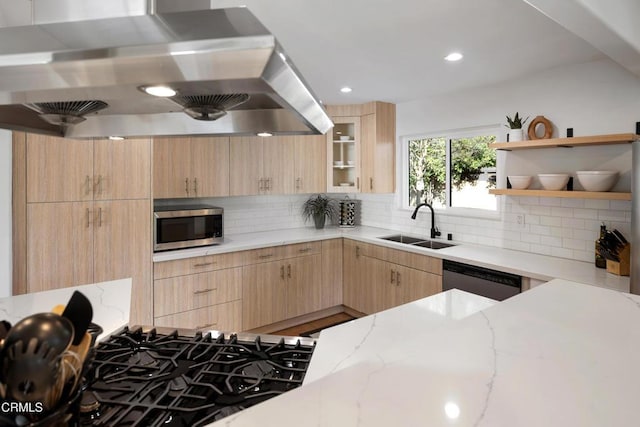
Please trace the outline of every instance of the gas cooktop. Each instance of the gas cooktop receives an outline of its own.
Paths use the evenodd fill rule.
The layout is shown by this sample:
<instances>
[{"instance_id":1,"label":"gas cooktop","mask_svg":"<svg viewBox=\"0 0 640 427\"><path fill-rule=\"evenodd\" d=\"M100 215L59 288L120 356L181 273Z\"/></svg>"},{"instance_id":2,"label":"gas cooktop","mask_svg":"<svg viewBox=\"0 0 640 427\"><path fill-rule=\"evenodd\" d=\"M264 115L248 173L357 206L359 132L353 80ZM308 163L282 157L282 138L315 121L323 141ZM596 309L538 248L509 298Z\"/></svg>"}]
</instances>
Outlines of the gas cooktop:
<instances>
[{"instance_id":1,"label":"gas cooktop","mask_svg":"<svg viewBox=\"0 0 640 427\"><path fill-rule=\"evenodd\" d=\"M307 371L316 341L306 338L243 334L226 335L215 331L206 333L187 331L138 327L125 328L98 344L87 387L82 397L79 419L80 425L109 426L203 426L300 386Z\"/></svg>"}]
</instances>

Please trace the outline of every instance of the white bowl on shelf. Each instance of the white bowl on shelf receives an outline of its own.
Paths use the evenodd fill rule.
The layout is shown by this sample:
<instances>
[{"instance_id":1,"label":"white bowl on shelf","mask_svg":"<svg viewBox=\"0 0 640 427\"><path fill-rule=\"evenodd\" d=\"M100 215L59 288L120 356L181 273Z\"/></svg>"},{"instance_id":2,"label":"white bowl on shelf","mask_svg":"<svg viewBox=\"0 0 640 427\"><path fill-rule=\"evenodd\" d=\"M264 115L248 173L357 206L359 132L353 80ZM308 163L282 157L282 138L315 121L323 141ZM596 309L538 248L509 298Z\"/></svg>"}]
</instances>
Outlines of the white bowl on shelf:
<instances>
[{"instance_id":1,"label":"white bowl on shelf","mask_svg":"<svg viewBox=\"0 0 640 427\"><path fill-rule=\"evenodd\" d=\"M510 175L512 176L508 176L509 181L511 185L511 188L516 189L527 189L530 185L532 181L533 176L531 176Z\"/></svg>"},{"instance_id":2,"label":"white bowl on shelf","mask_svg":"<svg viewBox=\"0 0 640 427\"><path fill-rule=\"evenodd\" d=\"M343 164L343 161L334 161L334 166L343 166L344 162Z\"/></svg>"},{"instance_id":3,"label":"white bowl on shelf","mask_svg":"<svg viewBox=\"0 0 640 427\"><path fill-rule=\"evenodd\" d=\"M350 166L354 165L354 161L353 160L349 160L348 159L347 164Z\"/></svg>"},{"instance_id":4,"label":"white bowl on shelf","mask_svg":"<svg viewBox=\"0 0 640 427\"><path fill-rule=\"evenodd\" d=\"M538 177L542 186L546 190L554 191L563 190L567 184L569 180L569 174L538 174Z\"/></svg>"},{"instance_id":5,"label":"white bowl on shelf","mask_svg":"<svg viewBox=\"0 0 640 427\"><path fill-rule=\"evenodd\" d=\"M606 192L611 190L618 180L619 172L615 171L575 171L579 182L586 191L601 192Z\"/></svg>"},{"instance_id":6,"label":"white bowl on shelf","mask_svg":"<svg viewBox=\"0 0 640 427\"><path fill-rule=\"evenodd\" d=\"M344 135L339 137L340 141L349 141L351 139L350 136L346 135L346 136Z\"/></svg>"}]
</instances>

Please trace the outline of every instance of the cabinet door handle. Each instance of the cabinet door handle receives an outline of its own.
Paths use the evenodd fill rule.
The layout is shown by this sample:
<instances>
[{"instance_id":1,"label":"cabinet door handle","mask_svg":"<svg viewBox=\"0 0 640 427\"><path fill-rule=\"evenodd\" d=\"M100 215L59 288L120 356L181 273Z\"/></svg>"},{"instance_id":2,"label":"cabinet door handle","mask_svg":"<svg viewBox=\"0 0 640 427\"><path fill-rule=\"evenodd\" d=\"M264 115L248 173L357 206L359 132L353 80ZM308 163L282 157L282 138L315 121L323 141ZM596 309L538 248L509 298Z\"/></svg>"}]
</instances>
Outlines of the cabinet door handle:
<instances>
[{"instance_id":1,"label":"cabinet door handle","mask_svg":"<svg viewBox=\"0 0 640 427\"><path fill-rule=\"evenodd\" d=\"M102 179L103 179L102 175L98 175L96 182L94 184L93 192L96 194L102 194L103 185L102 184Z\"/></svg>"},{"instance_id":2,"label":"cabinet door handle","mask_svg":"<svg viewBox=\"0 0 640 427\"><path fill-rule=\"evenodd\" d=\"M204 262L202 263L198 263L193 265L193 267L203 267L216 264L216 262Z\"/></svg>"},{"instance_id":3,"label":"cabinet door handle","mask_svg":"<svg viewBox=\"0 0 640 427\"><path fill-rule=\"evenodd\" d=\"M87 208L86 211L86 228L89 228L90 224L91 224L90 219L91 213L90 209Z\"/></svg>"},{"instance_id":4,"label":"cabinet door handle","mask_svg":"<svg viewBox=\"0 0 640 427\"><path fill-rule=\"evenodd\" d=\"M263 191L264 189L264 179L262 178L260 179L259 180L259 191Z\"/></svg>"},{"instance_id":5,"label":"cabinet door handle","mask_svg":"<svg viewBox=\"0 0 640 427\"><path fill-rule=\"evenodd\" d=\"M261 255L257 258L262 259L267 259L273 257L273 254L264 254L266 255Z\"/></svg>"},{"instance_id":6,"label":"cabinet door handle","mask_svg":"<svg viewBox=\"0 0 640 427\"><path fill-rule=\"evenodd\" d=\"M399 286L400 286L401 276L400 272L397 272L396 275L396 285Z\"/></svg>"},{"instance_id":7,"label":"cabinet door handle","mask_svg":"<svg viewBox=\"0 0 640 427\"><path fill-rule=\"evenodd\" d=\"M91 183L91 181L89 175L86 175L85 182L85 194L90 194L92 190Z\"/></svg>"},{"instance_id":8,"label":"cabinet door handle","mask_svg":"<svg viewBox=\"0 0 640 427\"><path fill-rule=\"evenodd\" d=\"M266 181L266 188L267 190L271 190L271 178L267 178Z\"/></svg>"},{"instance_id":9,"label":"cabinet door handle","mask_svg":"<svg viewBox=\"0 0 640 427\"><path fill-rule=\"evenodd\" d=\"M284 273L285 275L284 270L284 265L280 267L280 276L283 281L285 278Z\"/></svg>"},{"instance_id":10,"label":"cabinet door handle","mask_svg":"<svg viewBox=\"0 0 640 427\"><path fill-rule=\"evenodd\" d=\"M216 323L212 323L210 324L200 325L195 328L197 329L203 329L215 326L218 324Z\"/></svg>"},{"instance_id":11,"label":"cabinet door handle","mask_svg":"<svg viewBox=\"0 0 640 427\"><path fill-rule=\"evenodd\" d=\"M291 266L292 265L288 264L287 269L287 277L290 278L291 278Z\"/></svg>"},{"instance_id":12,"label":"cabinet door handle","mask_svg":"<svg viewBox=\"0 0 640 427\"><path fill-rule=\"evenodd\" d=\"M198 194L198 182L197 178L192 179L194 180L194 194L196 198Z\"/></svg>"},{"instance_id":13,"label":"cabinet door handle","mask_svg":"<svg viewBox=\"0 0 640 427\"><path fill-rule=\"evenodd\" d=\"M390 283L393 284L395 280L395 272L392 268L391 272Z\"/></svg>"},{"instance_id":14,"label":"cabinet door handle","mask_svg":"<svg viewBox=\"0 0 640 427\"><path fill-rule=\"evenodd\" d=\"M356 184L358 191L360 188L360 179L358 176L356 180L357 184L357 186Z\"/></svg>"},{"instance_id":15,"label":"cabinet door handle","mask_svg":"<svg viewBox=\"0 0 640 427\"><path fill-rule=\"evenodd\" d=\"M99 208L98 213L98 227L101 227L102 225L102 208Z\"/></svg>"},{"instance_id":16,"label":"cabinet door handle","mask_svg":"<svg viewBox=\"0 0 640 427\"><path fill-rule=\"evenodd\" d=\"M360 257L360 247L358 246L356 246L356 256L357 258Z\"/></svg>"},{"instance_id":17,"label":"cabinet door handle","mask_svg":"<svg viewBox=\"0 0 640 427\"><path fill-rule=\"evenodd\" d=\"M185 191L187 196L189 196L189 178L185 178Z\"/></svg>"},{"instance_id":18,"label":"cabinet door handle","mask_svg":"<svg viewBox=\"0 0 640 427\"><path fill-rule=\"evenodd\" d=\"M211 292L217 289L218 288L209 288L205 289L196 291L193 292L194 295L199 295Z\"/></svg>"},{"instance_id":19,"label":"cabinet door handle","mask_svg":"<svg viewBox=\"0 0 640 427\"><path fill-rule=\"evenodd\" d=\"M370 190L373 190L373 179L371 176L370 181Z\"/></svg>"},{"instance_id":20,"label":"cabinet door handle","mask_svg":"<svg viewBox=\"0 0 640 427\"><path fill-rule=\"evenodd\" d=\"M301 189L301 178L297 178L296 181L296 189Z\"/></svg>"}]
</instances>

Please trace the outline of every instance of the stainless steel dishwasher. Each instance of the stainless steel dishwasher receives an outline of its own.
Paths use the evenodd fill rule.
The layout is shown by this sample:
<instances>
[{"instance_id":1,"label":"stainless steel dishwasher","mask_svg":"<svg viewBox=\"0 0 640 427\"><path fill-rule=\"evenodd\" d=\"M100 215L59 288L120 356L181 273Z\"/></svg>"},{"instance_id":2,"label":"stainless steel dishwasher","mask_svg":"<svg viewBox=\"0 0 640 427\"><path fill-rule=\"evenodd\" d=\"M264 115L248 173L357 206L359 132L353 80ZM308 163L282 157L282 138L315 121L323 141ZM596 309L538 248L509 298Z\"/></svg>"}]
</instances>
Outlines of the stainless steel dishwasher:
<instances>
[{"instance_id":1,"label":"stainless steel dishwasher","mask_svg":"<svg viewBox=\"0 0 640 427\"><path fill-rule=\"evenodd\" d=\"M443 291L453 289L457 289L501 301L520 293L522 288L522 277L514 274L497 271L482 267L474 266L447 260L443 260Z\"/></svg>"}]
</instances>

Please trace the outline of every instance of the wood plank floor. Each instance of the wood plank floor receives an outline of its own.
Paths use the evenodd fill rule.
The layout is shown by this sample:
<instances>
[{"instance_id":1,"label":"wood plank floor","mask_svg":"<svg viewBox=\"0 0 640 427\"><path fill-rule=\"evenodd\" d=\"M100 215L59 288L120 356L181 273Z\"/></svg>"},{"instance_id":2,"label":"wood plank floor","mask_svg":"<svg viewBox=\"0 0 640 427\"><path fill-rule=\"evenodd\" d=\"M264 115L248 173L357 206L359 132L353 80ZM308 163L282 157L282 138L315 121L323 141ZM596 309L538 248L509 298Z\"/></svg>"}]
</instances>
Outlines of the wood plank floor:
<instances>
[{"instance_id":1,"label":"wood plank floor","mask_svg":"<svg viewBox=\"0 0 640 427\"><path fill-rule=\"evenodd\" d=\"M299 325L271 333L273 335L300 336L342 323L356 318L346 313L340 313L335 315L330 316L310 322Z\"/></svg>"}]
</instances>

